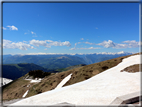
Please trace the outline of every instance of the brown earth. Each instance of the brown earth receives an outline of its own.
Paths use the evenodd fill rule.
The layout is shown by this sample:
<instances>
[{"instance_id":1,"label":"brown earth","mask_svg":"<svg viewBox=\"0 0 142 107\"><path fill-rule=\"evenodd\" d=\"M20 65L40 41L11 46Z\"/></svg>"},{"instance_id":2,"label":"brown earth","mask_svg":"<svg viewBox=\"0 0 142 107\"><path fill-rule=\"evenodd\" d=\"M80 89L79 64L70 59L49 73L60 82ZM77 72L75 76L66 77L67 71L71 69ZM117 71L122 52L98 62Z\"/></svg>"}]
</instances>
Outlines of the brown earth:
<instances>
[{"instance_id":1,"label":"brown earth","mask_svg":"<svg viewBox=\"0 0 142 107\"><path fill-rule=\"evenodd\" d=\"M142 64L136 64L125 68L122 70L120 71L122 72L126 71L127 72L136 73L134 72L139 72L141 70L139 68L142 67ZM142 72L142 71L141 71L141 72Z\"/></svg>"},{"instance_id":2,"label":"brown earth","mask_svg":"<svg viewBox=\"0 0 142 107\"><path fill-rule=\"evenodd\" d=\"M108 60L101 62L88 65L77 68L75 68L71 70L66 71L58 73L52 73L51 75L47 76L39 83L29 83L31 82L23 79L23 78L27 77L28 74L14 81L9 84L8 84L3 87L2 88L3 95L3 100L9 100L18 98L22 98L23 95L28 89L29 91L26 97L29 97L47 91L54 89L65 77L72 73L72 75L70 79L64 86L65 86L80 82L90 78L91 77L96 75L106 70L106 69L110 69L110 68L115 66L120 63L123 59L133 55L127 55L129 56L125 56ZM26 86L29 84L31 84L31 86L29 87ZM137 55L136 54L132 54L135 55ZM136 53L138 54L140 53Z\"/></svg>"}]
</instances>

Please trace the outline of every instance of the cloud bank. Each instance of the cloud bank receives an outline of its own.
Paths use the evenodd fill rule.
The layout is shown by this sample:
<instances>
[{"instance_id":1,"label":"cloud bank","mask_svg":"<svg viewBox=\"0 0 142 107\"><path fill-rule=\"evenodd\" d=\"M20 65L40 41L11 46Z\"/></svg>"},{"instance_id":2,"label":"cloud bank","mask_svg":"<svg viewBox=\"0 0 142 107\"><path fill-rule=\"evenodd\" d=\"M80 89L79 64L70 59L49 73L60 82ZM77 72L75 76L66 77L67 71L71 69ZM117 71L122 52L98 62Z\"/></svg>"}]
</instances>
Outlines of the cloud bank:
<instances>
[{"instance_id":1,"label":"cloud bank","mask_svg":"<svg viewBox=\"0 0 142 107\"><path fill-rule=\"evenodd\" d=\"M9 40L7 40L3 39L3 48L6 49L6 48L9 49L14 49L27 50L27 48L34 49L36 49L32 46L40 47L38 46L43 46L47 48L51 48L51 46L69 46L67 47L71 46L70 42L69 41L61 42L49 40L43 40L45 41L41 40L36 40L34 39L28 42L30 43L28 45L27 41L19 42L16 43ZM47 50L46 48L45 50Z\"/></svg>"},{"instance_id":2,"label":"cloud bank","mask_svg":"<svg viewBox=\"0 0 142 107\"><path fill-rule=\"evenodd\" d=\"M135 42L137 41L133 40L129 41L131 40L123 41L122 44L118 44L113 42L114 41L109 40L107 41L105 41L101 43L95 45L99 45L102 46L106 48L114 48L118 49L123 48L135 48L140 46L142 44L139 42Z\"/></svg>"},{"instance_id":3,"label":"cloud bank","mask_svg":"<svg viewBox=\"0 0 142 107\"><path fill-rule=\"evenodd\" d=\"M128 48L136 48L140 46L142 46L142 42L138 42L134 40L129 41L131 40L124 41L121 43L115 43L111 40L107 40L109 41L104 41L100 43L97 44L88 42L79 42L75 43L75 46L69 50L71 50L86 49L102 49L100 47L96 47L82 48L77 48L77 44L83 43L91 45L96 45L103 46L105 48L113 48L117 49Z\"/></svg>"},{"instance_id":4,"label":"cloud bank","mask_svg":"<svg viewBox=\"0 0 142 107\"><path fill-rule=\"evenodd\" d=\"M43 47L50 48L52 46L69 46L67 47L71 46L70 42L69 41L61 42L49 40L36 40L34 39L30 41L30 44L38 47L41 46L45 46Z\"/></svg>"},{"instance_id":5,"label":"cloud bank","mask_svg":"<svg viewBox=\"0 0 142 107\"><path fill-rule=\"evenodd\" d=\"M39 46L47 47L43 50L47 50L47 48L51 48L53 46L65 46L70 47L71 45L72 44L68 41L61 42L61 41L44 40L37 40L33 39L29 41L17 42L13 42L9 40L3 39L3 48L6 49L6 48L9 49L14 49L27 50L28 48L33 49L37 49L33 47L41 47ZM78 48L77 45L81 43L83 43L91 45L103 46L105 48L113 48L117 49L128 48L136 48L140 46L142 46L142 42L138 42L134 40L130 40L124 41L121 43L115 43L111 40L107 40L109 41L104 41L100 43L97 44L88 42L78 42L74 44L76 45L72 48L68 50L86 50L97 49L101 49L101 47L89 47L85 48L87 47L83 48L85 47Z\"/></svg>"},{"instance_id":6,"label":"cloud bank","mask_svg":"<svg viewBox=\"0 0 142 107\"><path fill-rule=\"evenodd\" d=\"M18 42L16 43L9 40L7 40L3 39L3 48L14 49L27 50L27 48L34 49L36 49L34 47L30 45L23 42Z\"/></svg>"}]
</instances>

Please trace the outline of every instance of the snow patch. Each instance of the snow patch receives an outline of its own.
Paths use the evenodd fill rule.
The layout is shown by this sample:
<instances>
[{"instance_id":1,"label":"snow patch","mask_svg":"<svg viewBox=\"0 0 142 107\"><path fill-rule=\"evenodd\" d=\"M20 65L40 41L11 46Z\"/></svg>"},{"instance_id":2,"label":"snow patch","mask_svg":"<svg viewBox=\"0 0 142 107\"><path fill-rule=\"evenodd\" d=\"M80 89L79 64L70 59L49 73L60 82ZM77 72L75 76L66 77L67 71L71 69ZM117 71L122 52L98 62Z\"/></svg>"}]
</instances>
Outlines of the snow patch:
<instances>
[{"instance_id":1,"label":"snow patch","mask_svg":"<svg viewBox=\"0 0 142 107\"><path fill-rule=\"evenodd\" d=\"M0 76L0 87L5 85L13 81L13 80L5 78L1 78Z\"/></svg>"},{"instance_id":2,"label":"snow patch","mask_svg":"<svg viewBox=\"0 0 142 107\"><path fill-rule=\"evenodd\" d=\"M26 79L24 80L29 80L30 82L31 83L42 82L40 81L44 79L38 78L34 78L36 79Z\"/></svg>"},{"instance_id":3,"label":"snow patch","mask_svg":"<svg viewBox=\"0 0 142 107\"><path fill-rule=\"evenodd\" d=\"M28 93L29 90L27 90L22 97L25 97Z\"/></svg>"},{"instance_id":4,"label":"snow patch","mask_svg":"<svg viewBox=\"0 0 142 107\"><path fill-rule=\"evenodd\" d=\"M61 88L71 77L72 73L71 74L64 78L58 85L55 89Z\"/></svg>"},{"instance_id":5,"label":"snow patch","mask_svg":"<svg viewBox=\"0 0 142 107\"><path fill-rule=\"evenodd\" d=\"M41 80L31 80L30 83L41 82Z\"/></svg>"}]
</instances>

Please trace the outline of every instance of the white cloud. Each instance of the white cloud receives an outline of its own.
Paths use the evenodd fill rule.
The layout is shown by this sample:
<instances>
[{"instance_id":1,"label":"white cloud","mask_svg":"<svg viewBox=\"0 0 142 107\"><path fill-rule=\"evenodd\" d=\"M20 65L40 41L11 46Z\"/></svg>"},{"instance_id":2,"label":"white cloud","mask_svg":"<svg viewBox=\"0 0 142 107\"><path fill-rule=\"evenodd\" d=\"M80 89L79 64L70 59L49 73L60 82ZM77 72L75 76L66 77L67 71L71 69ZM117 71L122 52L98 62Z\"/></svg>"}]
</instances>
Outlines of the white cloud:
<instances>
[{"instance_id":1,"label":"white cloud","mask_svg":"<svg viewBox=\"0 0 142 107\"><path fill-rule=\"evenodd\" d=\"M78 44L82 43L81 42L77 42L76 44L75 42L75 47L70 49L71 50L76 50L77 43Z\"/></svg>"},{"instance_id":2,"label":"white cloud","mask_svg":"<svg viewBox=\"0 0 142 107\"><path fill-rule=\"evenodd\" d=\"M62 44L69 47L70 46L71 46L70 42L68 41L64 41L66 42L61 42Z\"/></svg>"},{"instance_id":3,"label":"white cloud","mask_svg":"<svg viewBox=\"0 0 142 107\"><path fill-rule=\"evenodd\" d=\"M8 24L7 28L8 26L10 30L18 30L18 28L12 25L13 26L9 26Z\"/></svg>"},{"instance_id":4,"label":"white cloud","mask_svg":"<svg viewBox=\"0 0 142 107\"><path fill-rule=\"evenodd\" d=\"M98 45L104 46L106 48L115 47L115 43L112 42L114 41L109 40L107 41L109 42L105 41L101 43L97 44Z\"/></svg>"},{"instance_id":5,"label":"white cloud","mask_svg":"<svg viewBox=\"0 0 142 107\"><path fill-rule=\"evenodd\" d=\"M70 49L71 50L84 49L89 49L87 48L76 48L77 44L83 43L93 45L96 43L84 42L77 42L76 44L75 42L75 47ZM94 49L95 49L95 48L94 47Z\"/></svg>"},{"instance_id":6,"label":"white cloud","mask_svg":"<svg viewBox=\"0 0 142 107\"><path fill-rule=\"evenodd\" d=\"M136 48L140 46L140 42L136 42L135 40L130 40L132 41L129 40L121 42L125 44L116 44L116 47L114 48Z\"/></svg>"},{"instance_id":7,"label":"white cloud","mask_svg":"<svg viewBox=\"0 0 142 107\"><path fill-rule=\"evenodd\" d=\"M3 30L6 30L8 28L2 27Z\"/></svg>"},{"instance_id":8,"label":"white cloud","mask_svg":"<svg viewBox=\"0 0 142 107\"><path fill-rule=\"evenodd\" d=\"M71 46L71 45L69 41L61 42L49 40L43 40L45 41L41 40L41 41L33 39L33 40L30 41L30 45L31 44L38 47L41 46L43 46L49 48L52 46ZM47 43L48 42L50 43Z\"/></svg>"},{"instance_id":9,"label":"white cloud","mask_svg":"<svg viewBox=\"0 0 142 107\"><path fill-rule=\"evenodd\" d=\"M33 37L37 37L36 33L32 31L31 30L31 34L33 34L32 38Z\"/></svg>"},{"instance_id":10,"label":"white cloud","mask_svg":"<svg viewBox=\"0 0 142 107\"><path fill-rule=\"evenodd\" d=\"M3 48L9 47L7 46L13 41L3 39Z\"/></svg>"},{"instance_id":11,"label":"white cloud","mask_svg":"<svg viewBox=\"0 0 142 107\"><path fill-rule=\"evenodd\" d=\"M77 48L80 49L102 49L99 47L90 47L88 48Z\"/></svg>"},{"instance_id":12,"label":"white cloud","mask_svg":"<svg viewBox=\"0 0 142 107\"><path fill-rule=\"evenodd\" d=\"M106 48L110 48L110 47L118 49L123 48L134 48L139 47L140 43L141 42L137 42L134 40L131 41L127 40L129 41L125 41L121 42L124 44L119 44L112 42L114 41L109 40L107 41L105 41L101 43L95 45L100 45Z\"/></svg>"},{"instance_id":13,"label":"white cloud","mask_svg":"<svg viewBox=\"0 0 142 107\"><path fill-rule=\"evenodd\" d=\"M75 42L75 48L76 46L76 45L81 43L82 42L77 42L76 44Z\"/></svg>"},{"instance_id":14,"label":"white cloud","mask_svg":"<svg viewBox=\"0 0 142 107\"><path fill-rule=\"evenodd\" d=\"M131 40L126 40L128 41L123 41L123 43L130 43L128 44L134 43L138 43L134 40L130 41Z\"/></svg>"},{"instance_id":15,"label":"white cloud","mask_svg":"<svg viewBox=\"0 0 142 107\"><path fill-rule=\"evenodd\" d=\"M97 27L94 29L99 29Z\"/></svg>"},{"instance_id":16,"label":"white cloud","mask_svg":"<svg viewBox=\"0 0 142 107\"><path fill-rule=\"evenodd\" d=\"M94 45L95 43L86 42L82 42L86 44Z\"/></svg>"},{"instance_id":17,"label":"white cloud","mask_svg":"<svg viewBox=\"0 0 142 107\"><path fill-rule=\"evenodd\" d=\"M81 40L84 40L84 38L81 38Z\"/></svg>"},{"instance_id":18,"label":"white cloud","mask_svg":"<svg viewBox=\"0 0 142 107\"><path fill-rule=\"evenodd\" d=\"M49 45L53 46L51 45L56 46L69 46L67 47L71 46L70 42L69 41L61 42L56 41L49 43Z\"/></svg>"},{"instance_id":19,"label":"white cloud","mask_svg":"<svg viewBox=\"0 0 142 107\"><path fill-rule=\"evenodd\" d=\"M22 42L18 42L16 43L9 40L7 40L3 39L3 48L15 49L26 50L28 49L26 48L36 49L34 47L28 44L24 43L26 41Z\"/></svg>"},{"instance_id":20,"label":"white cloud","mask_svg":"<svg viewBox=\"0 0 142 107\"><path fill-rule=\"evenodd\" d=\"M95 47L83 48L78 48L75 47L70 49L71 50L84 50L97 49L102 49L99 47Z\"/></svg>"},{"instance_id":21,"label":"white cloud","mask_svg":"<svg viewBox=\"0 0 142 107\"><path fill-rule=\"evenodd\" d=\"M36 40L34 39L28 42L30 43L28 45L27 41L19 42L16 43L9 40L7 40L3 39L3 48L7 48L11 49L9 48L14 49L27 50L27 48L35 49L37 49L30 45L38 46L36 47L42 46L47 47L43 50L47 50L47 48L50 48L52 46L69 46L67 47L71 46L71 45L69 41L61 42L49 40L43 40L45 41L41 40Z\"/></svg>"},{"instance_id":22,"label":"white cloud","mask_svg":"<svg viewBox=\"0 0 142 107\"><path fill-rule=\"evenodd\" d=\"M124 48L128 48L128 45L126 44L116 44L115 47L112 47L118 49Z\"/></svg>"},{"instance_id":23,"label":"white cloud","mask_svg":"<svg viewBox=\"0 0 142 107\"><path fill-rule=\"evenodd\" d=\"M37 34L35 32L31 31L31 34Z\"/></svg>"},{"instance_id":24,"label":"white cloud","mask_svg":"<svg viewBox=\"0 0 142 107\"><path fill-rule=\"evenodd\" d=\"M72 48L68 50L76 50L76 47Z\"/></svg>"},{"instance_id":25,"label":"white cloud","mask_svg":"<svg viewBox=\"0 0 142 107\"><path fill-rule=\"evenodd\" d=\"M54 42L51 40L45 40L48 42Z\"/></svg>"},{"instance_id":26,"label":"white cloud","mask_svg":"<svg viewBox=\"0 0 142 107\"><path fill-rule=\"evenodd\" d=\"M33 39L33 40L30 41L30 45L31 44L38 47L41 46L43 46L49 48L52 46L50 46L46 43L46 39L45 41L41 41Z\"/></svg>"},{"instance_id":27,"label":"white cloud","mask_svg":"<svg viewBox=\"0 0 142 107\"><path fill-rule=\"evenodd\" d=\"M128 41L124 41L122 42L127 44L129 48L134 48L139 47L140 43L141 42L137 42L134 40L131 41L127 40Z\"/></svg>"}]
</instances>

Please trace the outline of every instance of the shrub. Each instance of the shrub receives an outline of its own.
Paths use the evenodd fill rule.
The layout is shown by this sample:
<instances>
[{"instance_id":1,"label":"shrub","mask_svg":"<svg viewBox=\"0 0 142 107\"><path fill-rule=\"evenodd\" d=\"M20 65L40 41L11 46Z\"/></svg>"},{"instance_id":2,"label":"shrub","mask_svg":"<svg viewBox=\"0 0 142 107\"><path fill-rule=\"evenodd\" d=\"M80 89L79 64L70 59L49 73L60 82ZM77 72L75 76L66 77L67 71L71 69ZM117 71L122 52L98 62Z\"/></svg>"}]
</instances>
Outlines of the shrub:
<instances>
[{"instance_id":1,"label":"shrub","mask_svg":"<svg viewBox=\"0 0 142 107\"><path fill-rule=\"evenodd\" d=\"M108 66L103 66L102 69L104 70L108 69Z\"/></svg>"},{"instance_id":2,"label":"shrub","mask_svg":"<svg viewBox=\"0 0 142 107\"><path fill-rule=\"evenodd\" d=\"M29 70L29 75L34 77L35 78L44 78L46 76L50 75L52 73L41 71L43 70L31 70L30 72Z\"/></svg>"}]
</instances>

